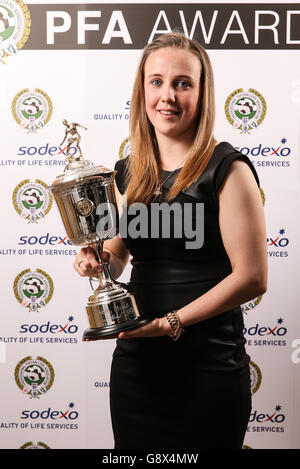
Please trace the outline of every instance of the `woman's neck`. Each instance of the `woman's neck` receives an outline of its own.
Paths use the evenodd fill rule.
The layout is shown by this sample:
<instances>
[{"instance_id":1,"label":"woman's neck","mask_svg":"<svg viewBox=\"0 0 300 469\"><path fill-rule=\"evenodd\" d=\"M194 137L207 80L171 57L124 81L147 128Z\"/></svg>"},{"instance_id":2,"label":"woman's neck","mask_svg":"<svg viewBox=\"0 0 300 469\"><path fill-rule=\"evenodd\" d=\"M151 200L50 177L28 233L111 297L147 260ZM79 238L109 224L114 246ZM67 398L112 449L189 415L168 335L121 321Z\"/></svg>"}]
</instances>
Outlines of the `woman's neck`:
<instances>
[{"instance_id":1,"label":"woman's neck","mask_svg":"<svg viewBox=\"0 0 300 469\"><path fill-rule=\"evenodd\" d=\"M191 147L191 143L186 141L179 141L165 137L157 139L159 152L158 158L159 158L158 162L160 169L171 171L180 166L184 164L184 162L188 156Z\"/></svg>"}]
</instances>

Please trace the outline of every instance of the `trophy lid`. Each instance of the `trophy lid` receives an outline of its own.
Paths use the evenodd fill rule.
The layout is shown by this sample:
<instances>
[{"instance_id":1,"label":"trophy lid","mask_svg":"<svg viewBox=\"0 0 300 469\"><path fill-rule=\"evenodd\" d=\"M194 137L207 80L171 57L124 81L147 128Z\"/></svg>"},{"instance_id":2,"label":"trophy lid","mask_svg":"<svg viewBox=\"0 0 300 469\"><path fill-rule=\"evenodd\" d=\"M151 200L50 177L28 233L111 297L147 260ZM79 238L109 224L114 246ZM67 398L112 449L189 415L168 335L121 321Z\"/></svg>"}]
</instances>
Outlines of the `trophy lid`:
<instances>
[{"instance_id":1,"label":"trophy lid","mask_svg":"<svg viewBox=\"0 0 300 469\"><path fill-rule=\"evenodd\" d=\"M91 162L85 159L82 154L79 144L81 139L77 129L79 127L86 129L87 128L77 123L69 123L65 118L62 123L66 126L65 133L65 137L61 144L62 145L67 139L66 152L66 166L63 174L58 175L52 184L48 189L51 190L55 189L59 190L59 185L72 184L79 182L86 178L92 178L95 176L105 179L110 179L116 172L103 167L102 165L96 166ZM76 150L75 153L71 154L71 148Z\"/></svg>"},{"instance_id":2,"label":"trophy lid","mask_svg":"<svg viewBox=\"0 0 300 469\"><path fill-rule=\"evenodd\" d=\"M112 175L114 175L115 171L107 169L101 165L96 166L92 163L85 160L86 165L77 165L73 164L66 167L65 172L57 176L49 188L50 190L56 187L61 184L69 184L75 183L94 176L103 177L103 179L110 179Z\"/></svg>"}]
</instances>

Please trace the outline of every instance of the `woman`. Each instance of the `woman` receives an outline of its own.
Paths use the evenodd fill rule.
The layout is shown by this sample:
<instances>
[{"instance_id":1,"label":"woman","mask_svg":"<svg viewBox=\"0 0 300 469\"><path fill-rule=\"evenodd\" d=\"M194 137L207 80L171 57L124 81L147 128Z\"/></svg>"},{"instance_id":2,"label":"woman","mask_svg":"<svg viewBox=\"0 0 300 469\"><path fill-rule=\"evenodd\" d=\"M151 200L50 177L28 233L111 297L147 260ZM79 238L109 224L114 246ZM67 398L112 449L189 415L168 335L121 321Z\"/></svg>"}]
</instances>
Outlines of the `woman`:
<instances>
[{"instance_id":1,"label":"woman","mask_svg":"<svg viewBox=\"0 0 300 469\"><path fill-rule=\"evenodd\" d=\"M127 205L142 201L149 208L158 202L177 203L183 208L190 206L192 220L196 223L197 207L204 203L204 242L201 248L186 247L186 236L175 237L175 220L171 221L170 235L167 239L162 235L142 238L118 237L105 243L104 259L110 259L112 276L119 277L132 254L131 282L140 309L153 320L145 326L119 334L111 368L111 413L116 448L241 448L251 409L249 358L244 349L243 320L240 305L266 292L267 266L265 223L257 175L249 159L226 142L218 143L213 136L214 112L213 76L209 59L204 49L195 41L188 40L180 33L164 34L145 47L136 78L131 104L131 155L115 164L118 196L127 195ZM76 257L74 267L81 276L93 276L100 269L92 248L84 248Z\"/></svg>"}]
</instances>

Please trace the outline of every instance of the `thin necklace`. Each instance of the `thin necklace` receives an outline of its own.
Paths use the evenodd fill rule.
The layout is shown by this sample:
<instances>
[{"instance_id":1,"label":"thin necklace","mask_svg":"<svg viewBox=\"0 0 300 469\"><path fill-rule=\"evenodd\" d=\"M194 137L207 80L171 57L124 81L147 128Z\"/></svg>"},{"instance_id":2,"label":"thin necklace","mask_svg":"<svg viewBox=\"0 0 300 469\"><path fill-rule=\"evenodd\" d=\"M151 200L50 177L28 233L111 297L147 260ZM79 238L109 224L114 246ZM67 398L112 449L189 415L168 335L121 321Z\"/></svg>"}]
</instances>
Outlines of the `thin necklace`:
<instances>
[{"instance_id":1,"label":"thin necklace","mask_svg":"<svg viewBox=\"0 0 300 469\"><path fill-rule=\"evenodd\" d=\"M183 164L187 157L187 155L178 165L175 169L171 172L170 173L162 182L157 184L156 190L154 191L154 195L157 197L161 197L162 195L162 189L164 184L178 168Z\"/></svg>"}]
</instances>

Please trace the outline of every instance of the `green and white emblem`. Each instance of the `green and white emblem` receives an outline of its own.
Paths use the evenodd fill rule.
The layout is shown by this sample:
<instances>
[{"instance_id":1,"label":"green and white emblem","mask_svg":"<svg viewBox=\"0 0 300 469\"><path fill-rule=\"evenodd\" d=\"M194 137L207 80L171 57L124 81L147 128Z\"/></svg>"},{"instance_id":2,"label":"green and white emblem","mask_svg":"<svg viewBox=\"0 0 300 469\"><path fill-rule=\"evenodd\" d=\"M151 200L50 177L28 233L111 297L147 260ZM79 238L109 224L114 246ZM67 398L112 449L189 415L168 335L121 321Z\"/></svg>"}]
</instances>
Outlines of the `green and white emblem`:
<instances>
[{"instance_id":1,"label":"green and white emblem","mask_svg":"<svg viewBox=\"0 0 300 469\"><path fill-rule=\"evenodd\" d=\"M30 13L27 7L22 0L0 0L0 62L5 63L3 59L9 56L14 55L23 47L27 40L30 33L30 28L31 24Z\"/></svg>"},{"instance_id":2,"label":"green and white emblem","mask_svg":"<svg viewBox=\"0 0 300 469\"><path fill-rule=\"evenodd\" d=\"M47 215L51 208L53 203L52 195L49 193L47 184L40 180L31 181L27 179L19 183L15 188L13 192L13 204L15 209L20 216L28 221L28 223L36 223Z\"/></svg>"},{"instance_id":3,"label":"green and white emblem","mask_svg":"<svg viewBox=\"0 0 300 469\"><path fill-rule=\"evenodd\" d=\"M53 108L51 100L45 92L37 88L32 91L28 89L25 89L19 92L15 97L12 104L12 110L13 116L18 125L27 130L28 133L35 133L38 129L42 128L47 124L51 117Z\"/></svg>"},{"instance_id":4,"label":"green and white emblem","mask_svg":"<svg viewBox=\"0 0 300 469\"><path fill-rule=\"evenodd\" d=\"M262 376L261 371L257 364L252 361L251 360L249 364L250 365L250 369L251 389L251 393L254 394L259 388L261 384L262 378Z\"/></svg>"},{"instance_id":5,"label":"green and white emblem","mask_svg":"<svg viewBox=\"0 0 300 469\"><path fill-rule=\"evenodd\" d=\"M40 269L33 271L30 269L25 269L14 279L14 293L16 298L22 306L27 308L31 312L36 311L47 304L52 297L54 289L53 281L49 275L44 271Z\"/></svg>"},{"instance_id":6,"label":"green and white emblem","mask_svg":"<svg viewBox=\"0 0 300 469\"><path fill-rule=\"evenodd\" d=\"M46 393L51 387L53 383L55 374L52 365L44 358L39 356L34 360L30 355L21 360L16 366L14 374L16 383L21 390L31 398L39 398L40 395Z\"/></svg>"},{"instance_id":7,"label":"green and white emblem","mask_svg":"<svg viewBox=\"0 0 300 469\"><path fill-rule=\"evenodd\" d=\"M225 105L225 111L226 117L230 124L236 129L240 130L240 134L249 133L253 129L259 126L264 119L266 114L266 102L262 95L257 91L250 88L247 92L242 89L238 89L231 93L227 99Z\"/></svg>"}]
</instances>

